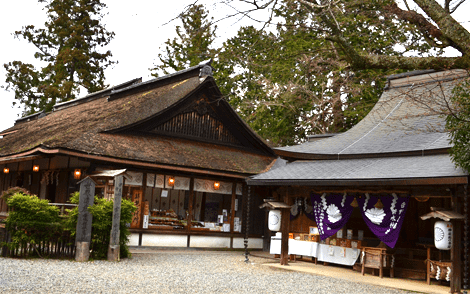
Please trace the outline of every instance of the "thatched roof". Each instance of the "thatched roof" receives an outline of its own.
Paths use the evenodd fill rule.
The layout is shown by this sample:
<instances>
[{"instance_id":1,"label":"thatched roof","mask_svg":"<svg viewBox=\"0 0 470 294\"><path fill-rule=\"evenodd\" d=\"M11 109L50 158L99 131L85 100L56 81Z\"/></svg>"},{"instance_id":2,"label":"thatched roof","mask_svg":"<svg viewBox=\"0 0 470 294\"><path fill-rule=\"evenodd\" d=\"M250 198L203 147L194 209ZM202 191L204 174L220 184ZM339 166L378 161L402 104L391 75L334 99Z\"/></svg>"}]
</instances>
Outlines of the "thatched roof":
<instances>
[{"instance_id":1,"label":"thatched roof","mask_svg":"<svg viewBox=\"0 0 470 294\"><path fill-rule=\"evenodd\" d=\"M105 161L109 158L164 164L170 166L181 166L209 170L216 170L244 174L255 174L264 170L274 161L274 153L238 116L224 99L220 99L221 95L212 77L199 78L200 65L184 71L143 83L133 83L124 88L111 90L92 97L87 97L58 105L53 112L46 115L33 117L28 121L24 119L11 128L2 132L3 137L0 141L0 158L34 154L35 150L65 150L78 152L84 155L97 155ZM182 105L196 101L207 103L213 114L223 110L223 119L218 120L239 144L228 144L217 141L211 142L202 138L186 137L181 134L168 134L162 135L145 127L148 123L165 122L177 114ZM220 102L210 104L211 100Z\"/></svg>"}]
</instances>

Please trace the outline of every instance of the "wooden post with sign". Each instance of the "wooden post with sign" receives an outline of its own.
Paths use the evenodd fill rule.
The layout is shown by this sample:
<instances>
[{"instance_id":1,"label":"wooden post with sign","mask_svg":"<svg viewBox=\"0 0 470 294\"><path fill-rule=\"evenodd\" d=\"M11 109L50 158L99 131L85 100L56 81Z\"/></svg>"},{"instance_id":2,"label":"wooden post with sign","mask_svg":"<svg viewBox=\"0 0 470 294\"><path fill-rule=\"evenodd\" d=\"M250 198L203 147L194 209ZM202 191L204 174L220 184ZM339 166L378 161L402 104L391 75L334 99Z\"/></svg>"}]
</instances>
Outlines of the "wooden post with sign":
<instances>
[{"instance_id":1,"label":"wooden post with sign","mask_svg":"<svg viewBox=\"0 0 470 294\"><path fill-rule=\"evenodd\" d=\"M121 205L122 196L124 181L124 175L119 175L115 176L114 183L114 195L113 214L112 227L110 235L110 242L108 250L108 261L120 261L120 227Z\"/></svg>"},{"instance_id":2,"label":"wooden post with sign","mask_svg":"<svg viewBox=\"0 0 470 294\"><path fill-rule=\"evenodd\" d=\"M88 211L88 207L93 205L94 201L95 188L96 184L90 177L86 177L86 178L79 182L80 186L79 196L78 217L76 232L76 253L75 257L76 261L88 261L90 251L89 251L91 239L92 219L92 214Z\"/></svg>"}]
</instances>

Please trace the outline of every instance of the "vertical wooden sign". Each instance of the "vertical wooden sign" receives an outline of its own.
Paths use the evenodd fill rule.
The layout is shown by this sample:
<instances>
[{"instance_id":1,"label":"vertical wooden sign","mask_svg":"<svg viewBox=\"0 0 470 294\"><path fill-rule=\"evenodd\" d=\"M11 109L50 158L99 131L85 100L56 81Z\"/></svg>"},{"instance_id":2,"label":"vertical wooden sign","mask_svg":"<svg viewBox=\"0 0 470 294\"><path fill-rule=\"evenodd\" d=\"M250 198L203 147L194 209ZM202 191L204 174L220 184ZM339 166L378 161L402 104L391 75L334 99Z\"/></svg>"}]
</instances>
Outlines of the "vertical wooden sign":
<instances>
[{"instance_id":1,"label":"vertical wooden sign","mask_svg":"<svg viewBox=\"0 0 470 294\"><path fill-rule=\"evenodd\" d=\"M110 234L110 242L108 252L108 261L118 261L120 258L119 252L120 254L120 225L121 205L124 180L122 175L117 175L114 180L114 198L113 211L112 228Z\"/></svg>"},{"instance_id":2,"label":"vertical wooden sign","mask_svg":"<svg viewBox=\"0 0 470 294\"><path fill-rule=\"evenodd\" d=\"M149 201L145 200L144 203L143 223L143 227L144 229L148 229L149 221L149 216L150 212L149 205Z\"/></svg>"},{"instance_id":3,"label":"vertical wooden sign","mask_svg":"<svg viewBox=\"0 0 470 294\"><path fill-rule=\"evenodd\" d=\"M140 226L141 221L142 203L142 191L140 190L135 190L133 191L132 200L138 209L134 212L133 217L130 228L139 228Z\"/></svg>"},{"instance_id":4,"label":"vertical wooden sign","mask_svg":"<svg viewBox=\"0 0 470 294\"><path fill-rule=\"evenodd\" d=\"M93 205L94 201L95 187L96 183L90 178L88 177L83 180L79 182L80 186L79 199L78 214L78 218L76 232L76 261L87 261L89 258L89 247L91 240L92 218L92 214L88 211L88 207Z\"/></svg>"}]
</instances>

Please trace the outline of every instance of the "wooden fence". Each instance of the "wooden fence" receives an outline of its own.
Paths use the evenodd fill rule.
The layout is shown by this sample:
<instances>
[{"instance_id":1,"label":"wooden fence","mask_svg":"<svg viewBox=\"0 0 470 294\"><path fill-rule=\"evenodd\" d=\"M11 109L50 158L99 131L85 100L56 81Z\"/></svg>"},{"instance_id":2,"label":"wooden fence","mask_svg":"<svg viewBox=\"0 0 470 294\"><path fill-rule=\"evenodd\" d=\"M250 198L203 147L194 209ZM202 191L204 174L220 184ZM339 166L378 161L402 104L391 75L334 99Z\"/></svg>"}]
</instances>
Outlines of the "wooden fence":
<instances>
[{"instance_id":1,"label":"wooden fence","mask_svg":"<svg viewBox=\"0 0 470 294\"><path fill-rule=\"evenodd\" d=\"M71 237L69 231L64 231L59 234L55 234L47 240L39 241L38 244L32 244L25 242L15 244L11 242L11 233L5 227L0 225L0 242L3 246L0 246L0 255L3 257L11 257L22 258L36 256L43 258L74 258L75 254L75 238Z\"/></svg>"}]
</instances>

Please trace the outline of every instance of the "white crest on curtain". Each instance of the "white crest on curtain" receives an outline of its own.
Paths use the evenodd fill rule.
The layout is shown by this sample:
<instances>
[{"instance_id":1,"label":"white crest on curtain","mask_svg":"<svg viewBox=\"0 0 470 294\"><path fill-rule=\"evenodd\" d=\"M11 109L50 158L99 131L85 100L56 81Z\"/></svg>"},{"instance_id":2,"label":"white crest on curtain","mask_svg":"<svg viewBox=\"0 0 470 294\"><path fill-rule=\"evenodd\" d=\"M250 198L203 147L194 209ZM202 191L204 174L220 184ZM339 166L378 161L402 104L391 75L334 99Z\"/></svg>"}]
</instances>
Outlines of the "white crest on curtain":
<instances>
[{"instance_id":1,"label":"white crest on curtain","mask_svg":"<svg viewBox=\"0 0 470 294\"><path fill-rule=\"evenodd\" d=\"M341 220L342 216L341 212L335 204L330 204L327 209L328 220L332 223L335 223Z\"/></svg>"},{"instance_id":2,"label":"white crest on curtain","mask_svg":"<svg viewBox=\"0 0 470 294\"><path fill-rule=\"evenodd\" d=\"M365 214L369 219L372 223L379 225L381 224L383 220L386 215L383 209L381 209L373 207L373 208L370 209L366 211L365 210Z\"/></svg>"}]
</instances>

